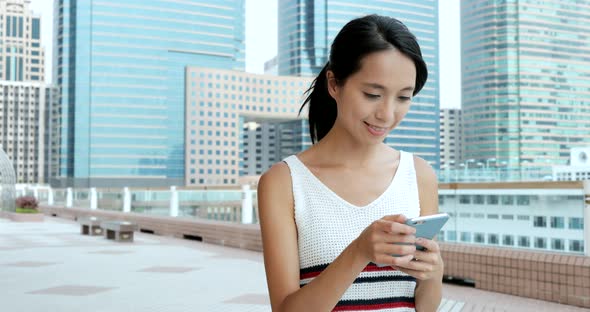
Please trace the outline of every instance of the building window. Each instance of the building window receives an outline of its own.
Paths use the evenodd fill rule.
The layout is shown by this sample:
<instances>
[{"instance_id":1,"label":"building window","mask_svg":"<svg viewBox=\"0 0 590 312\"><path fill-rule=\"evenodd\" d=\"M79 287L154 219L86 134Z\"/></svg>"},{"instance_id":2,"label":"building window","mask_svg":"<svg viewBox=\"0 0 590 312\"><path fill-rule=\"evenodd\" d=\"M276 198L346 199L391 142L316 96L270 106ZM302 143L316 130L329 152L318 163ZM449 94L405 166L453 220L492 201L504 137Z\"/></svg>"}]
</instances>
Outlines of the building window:
<instances>
[{"instance_id":1,"label":"building window","mask_svg":"<svg viewBox=\"0 0 590 312\"><path fill-rule=\"evenodd\" d=\"M555 239L555 238L551 240L551 248L555 250L564 250L565 248L564 240L562 239Z\"/></svg>"},{"instance_id":2,"label":"building window","mask_svg":"<svg viewBox=\"0 0 590 312\"><path fill-rule=\"evenodd\" d=\"M535 216L534 219L534 227L546 227L546 217L542 216Z\"/></svg>"},{"instance_id":3,"label":"building window","mask_svg":"<svg viewBox=\"0 0 590 312\"><path fill-rule=\"evenodd\" d=\"M498 203L498 196L496 195L489 195L488 194L487 199L488 204L493 205L497 205Z\"/></svg>"},{"instance_id":4,"label":"building window","mask_svg":"<svg viewBox=\"0 0 590 312\"><path fill-rule=\"evenodd\" d=\"M562 229L564 228L564 217L550 217L550 222L551 228Z\"/></svg>"},{"instance_id":5,"label":"building window","mask_svg":"<svg viewBox=\"0 0 590 312\"><path fill-rule=\"evenodd\" d=\"M530 216L524 215L518 215L517 218L517 220L522 221L528 221L530 220Z\"/></svg>"},{"instance_id":6,"label":"building window","mask_svg":"<svg viewBox=\"0 0 590 312\"><path fill-rule=\"evenodd\" d=\"M536 239L535 237L535 242L534 247L537 248L542 249L546 249L547 247L546 243L546 239L545 238L541 238L537 237Z\"/></svg>"},{"instance_id":7,"label":"building window","mask_svg":"<svg viewBox=\"0 0 590 312\"><path fill-rule=\"evenodd\" d=\"M514 197L509 195L504 195L500 197L502 198L501 199L502 205L513 205L514 203Z\"/></svg>"},{"instance_id":8,"label":"building window","mask_svg":"<svg viewBox=\"0 0 590 312\"><path fill-rule=\"evenodd\" d=\"M518 239L518 246L521 247L530 247L530 241L529 237L525 236L519 236Z\"/></svg>"},{"instance_id":9,"label":"building window","mask_svg":"<svg viewBox=\"0 0 590 312\"><path fill-rule=\"evenodd\" d=\"M522 206L526 205L530 205L530 197L526 195L518 195L517 198L517 205L521 205Z\"/></svg>"},{"instance_id":10,"label":"building window","mask_svg":"<svg viewBox=\"0 0 590 312\"><path fill-rule=\"evenodd\" d=\"M475 243L485 243L485 237L484 233L475 233L474 235L474 239Z\"/></svg>"},{"instance_id":11,"label":"building window","mask_svg":"<svg viewBox=\"0 0 590 312\"><path fill-rule=\"evenodd\" d=\"M584 252L584 248L583 241L581 240L569 240L569 251L580 252Z\"/></svg>"},{"instance_id":12,"label":"building window","mask_svg":"<svg viewBox=\"0 0 590 312\"><path fill-rule=\"evenodd\" d=\"M473 214L474 218L483 218L486 216L482 213L475 213Z\"/></svg>"},{"instance_id":13,"label":"building window","mask_svg":"<svg viewBox=\"0 0 590 312\"><path fill-rule=\"evenodd\" d=\"M502 215L502 219L505 220L514 220L514 215Z\"/></svg>"},{"instance_id":14,"label":"building window","mask_svg":"<svg viewBox=\"0 0 590 312\"><path fill-rule=\"evenodd\" d=\"M498 245L499 243L498 235L496 234L488 234L488 244Z\"/></svg>"},{"instance_id":15,"label":"building window","mask_svg":"<svg viewBox=\"0 0 590 312\"><path fill-rule=\"evenodd\" d=\"M499 219L499 215L497 214L488 214L487 217L489 219Z\"/></svg>"},{"instance_id":16,"label":"building window","mask_svg":"<svg viewBox=\"0 0 590 312\"><path fill-rule=\"evenodd\" d=\"M471 233L469 232L461 232L461 241L464 242L471 242Z\"/></svg>"},{"instance_id":17,"label":"building window","mask_svg":"<svg viewBox=\"0 0 590 312\"><path fill-rule=\"evenodd\" d=\"M460 195L459 200L460 198L460 204L470 204L471 202L470 198L471 199L469 195Z\"/></svg>"},{"instance_id":18,"label":"building window","mask_svg":"<svg viewBox=\"0 0 590 312\"><path fill-rule=\"evenodd\" d=\"M450 241L456 241L456 231L447 231L447 240Z\"/></svg>"},{"instance_id":19,"label":"building window","mask_svg":"<svg viewBox=\"0 0 590 312\"><path fill-rule=\"evenodd\" d=\"M484 196L482 195L475 195L474 198L474 204L484 204Z\"/></svg>"},{"instance_id":20,"label":"building window","mask_svg":"<svg viewBox=\"0 0 590 312\"><path fill-rule=\"evenodd\" d=\"M572 218L569 218L569 229L578 229L582 230L584 226L583 222L583 218L574 217L570 217Z\"/></svg>"},{"instance_id":21,"label":"building window","mask_svg":"<svg viewBox=\"0 0 590 312\"><path fill-rule=\"evenodd\" d=\"M503 245L509 246L513 246L514 244L514 239L512 235L503 235Z\"/></svg>"}]
</instances>

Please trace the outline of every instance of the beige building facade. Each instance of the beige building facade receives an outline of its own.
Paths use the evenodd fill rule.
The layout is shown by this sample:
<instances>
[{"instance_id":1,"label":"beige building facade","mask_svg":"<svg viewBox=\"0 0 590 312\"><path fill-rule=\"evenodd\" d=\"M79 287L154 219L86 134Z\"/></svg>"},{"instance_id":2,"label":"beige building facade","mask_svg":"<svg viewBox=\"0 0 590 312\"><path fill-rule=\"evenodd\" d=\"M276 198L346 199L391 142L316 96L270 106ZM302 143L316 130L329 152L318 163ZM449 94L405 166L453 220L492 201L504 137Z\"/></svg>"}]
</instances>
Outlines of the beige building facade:
<instances>
[{"instance_id":1,"label":"beige building facade","mask_svg":"<svg viewBox=\"0 0 590 312\"><path fill-rule=\"evenodd\" d=\"M237 71L212 69L188 66L186 70L185 85L185 99L186 103L185 118L186 129L185 136L185 186L236 185L240 183L240 167L244 162L243 152L244 148L242 132L245 124L253 120L280 120L297 119L299 110L304 99L303 94L309 88L312 78L263 75ZM305 111L301 116L308 116Z\"/></svg>"},{"instance_id":2,"label":"beige building facade","mask_svg":"<svg viewBox=\"0 0 590 312\"><path fill-rule=\"evenodd\" d=\"M461 136L461 109L440 109L440 161L441 169L455 167L462 161L461 152L462 147Z\"/></svg>"},{"instance_id":3,"label":"beige building facade","mask_svg":"<svg viewBox=\"0 0 590 312\"><path fill-rule=\"evenodd\" d=\"M16 183L46 183L48 178L51 156L49 144L51 137L51 121L48 113L52 108L57 96L56 89L43 83L25 82L10 82L2 81L0 85L0 143L11 161L15 170Z\"/></svg>"},{"instance_id":4,"label":"beige building facade","mask_svg":"<svg viewBox=\"0 0 590 312\"><path fill-rule=\"evenodd\" d=\"M30 0L0 0L0 80L15 81L44 81L45 64L44 59L44 49L41 45L41 19L39 15L35 15L29 8Z\"/></svg>"}]
</instances>

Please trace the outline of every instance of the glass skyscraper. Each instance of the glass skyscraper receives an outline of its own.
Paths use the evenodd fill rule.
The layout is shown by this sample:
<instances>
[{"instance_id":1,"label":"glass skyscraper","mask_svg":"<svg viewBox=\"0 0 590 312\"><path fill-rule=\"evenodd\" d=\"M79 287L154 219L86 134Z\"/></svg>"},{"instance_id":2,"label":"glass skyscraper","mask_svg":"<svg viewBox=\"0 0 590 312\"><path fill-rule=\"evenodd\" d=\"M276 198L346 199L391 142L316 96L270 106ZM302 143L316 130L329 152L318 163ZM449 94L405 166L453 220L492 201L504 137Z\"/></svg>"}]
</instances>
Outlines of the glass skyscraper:
<instances>
[{"instance_id":1,"label":"glass skyscraper","mask_svg":"<svg viewBox=\"0 0 590 312\"><path fill-rule=\"evenodd\" d=\"M83 186L151 186L184 185L185 66L197 66L233 70L245 70L245 0L196 1L132 0L56 0L54 4L55 24L55 48L54 80L60 88L59 126L54 130L60 134L61 141L54 148L54 152L59 154L59 175L51 184Z\"/></svg>"},{"instance_id":2,"label":"glass skyscraper","mask_svg":"<svg viewBox=\"0 0 590 312\"><path fill-rule=\"evenodd\" d=\"M548 167L557 164L565 164L568 160L571 148L590 144L590 0L571 1L503 0L469 0L461 2L462 44L462 103L464 126L464 158L483 162L494 160L500 165L514 167Z\"/></svg>"},{"instance_id":3,"label":"glass skyscraper","mask_svg":"<svg viewBox=\"0 0 590 312\"><path fill-rule=\"evenodd\" d=\"M419 155L435 167L439 167L439 69L438 50L439 46L438 23L438 1L431 0L399 1L379 1L343 0L339 1L323 0L279 0L278 13L279 33L278 42L278 67L279 75L316 76L328 61L330 45L340 29L351 19L370 14L386 15L398 19L404 23L417 38L429 71L428 81L420 93L414 100L410 111L403 121L387 138L385 142L392 146Z\"/></svg>"}]
</instances>

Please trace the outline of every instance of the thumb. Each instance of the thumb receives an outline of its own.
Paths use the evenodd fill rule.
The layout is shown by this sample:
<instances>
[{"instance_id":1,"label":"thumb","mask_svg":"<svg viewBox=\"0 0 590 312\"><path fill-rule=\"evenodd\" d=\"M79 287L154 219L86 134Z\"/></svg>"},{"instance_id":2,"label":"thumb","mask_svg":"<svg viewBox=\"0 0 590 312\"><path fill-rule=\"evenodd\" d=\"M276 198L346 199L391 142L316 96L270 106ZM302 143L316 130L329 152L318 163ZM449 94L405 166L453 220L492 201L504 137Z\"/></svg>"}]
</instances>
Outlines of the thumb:
<instances>
[{"instance_id":1,"label":"thumb","mask_svg":"<svg viewBox=\"0 0 590 312\"><path fill-rule=\"evenodd\" d=\"M401 214L397 214L395 215L388 215L383 217L382 219L388 221L400 223L405 223L407 219L407 218L405 215Z\"/></svg>"}]
</instances>

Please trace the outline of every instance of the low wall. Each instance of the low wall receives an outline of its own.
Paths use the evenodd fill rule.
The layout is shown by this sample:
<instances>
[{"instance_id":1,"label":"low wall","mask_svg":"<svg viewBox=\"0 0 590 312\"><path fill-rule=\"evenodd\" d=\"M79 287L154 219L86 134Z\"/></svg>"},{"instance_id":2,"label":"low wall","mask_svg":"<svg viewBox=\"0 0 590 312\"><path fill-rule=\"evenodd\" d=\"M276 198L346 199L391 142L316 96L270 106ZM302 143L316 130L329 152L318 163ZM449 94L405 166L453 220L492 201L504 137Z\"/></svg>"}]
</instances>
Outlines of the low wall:
<instances>
[{"instance_id":1,"label":"low wall","mask_svg":"<svg viewBox=\"0 0 590 312\"><path fill-rule=\"evenodd\" d=\"M473 245L445 243L440 242L441 251L445 264L445 276L474 282L475 288L523 297L538 299L582 307L590 308L590 257L547 252ZM106 211L58 207L41 205L41 210L48 215L71 219L90 215L103 218L132 221L137 223L142 231L161 235L200 240L204 242L258 251L262 251L259 224L241 224L199 219L188 219Z\"/></svg>"},{"instance_id":2,"label":"low wall","mask_svg":"<svg viewBox=\"0 0 590 312\"><path fill-rule=\"evenodd\" d=\"M137 223L139 227L140 231L159 235L198 240L207 243L215 244L257 251L262 251L259 226L258 224L239 224L220 221L191 218L193 219L161 216L155 216L133 213L128 213L100 210L94 210L41 205L40 208L45 214L75 220L80 217L91 216L107 219L130 221Z\"/></svg>"}]
</instances>

